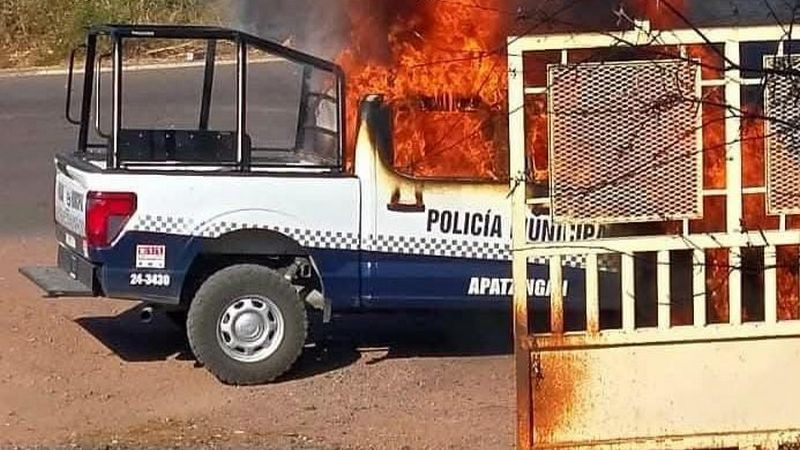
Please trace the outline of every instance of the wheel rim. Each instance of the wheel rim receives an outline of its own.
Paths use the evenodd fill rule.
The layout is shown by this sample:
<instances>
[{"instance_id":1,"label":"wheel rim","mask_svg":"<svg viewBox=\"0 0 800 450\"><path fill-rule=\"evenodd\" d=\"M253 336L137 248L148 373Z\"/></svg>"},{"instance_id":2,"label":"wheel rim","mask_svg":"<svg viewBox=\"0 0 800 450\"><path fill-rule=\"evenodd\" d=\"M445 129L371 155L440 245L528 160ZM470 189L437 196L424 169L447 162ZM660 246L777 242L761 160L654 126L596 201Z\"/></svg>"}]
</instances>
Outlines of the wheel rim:
<instances>
[{"instance_id":1,"label":"wheel rim","mask_svg":"<svg viewBox=\"0 0 800 450\"><path fill-rule=\"evenodd\" d=\"M263 361L273 354L281 344L284 334L284 319L276 304L268 298L259 296L248 296L233 301L222 313L219 318L217 328L217 336L220 347L230 357L238 362L253 363Z\"/></svg>"}]
</instances>

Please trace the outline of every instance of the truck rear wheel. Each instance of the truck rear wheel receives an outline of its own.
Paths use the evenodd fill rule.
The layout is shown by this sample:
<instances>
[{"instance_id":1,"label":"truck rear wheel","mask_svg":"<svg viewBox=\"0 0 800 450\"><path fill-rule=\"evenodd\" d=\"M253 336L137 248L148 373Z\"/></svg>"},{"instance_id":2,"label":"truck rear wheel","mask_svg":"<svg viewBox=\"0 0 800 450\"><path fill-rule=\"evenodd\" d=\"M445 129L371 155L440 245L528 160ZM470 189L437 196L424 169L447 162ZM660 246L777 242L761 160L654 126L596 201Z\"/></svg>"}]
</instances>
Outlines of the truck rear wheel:
<instances>
[{"instance_id":1,"label":"truck rear wheel","mask_svg":"<svg viewBox=\"0 0 800 450\"><path fill-rule=\"evenodd\" d=\"M294 287L280 275L267 267L256 265L236 265L218 271L206 280L197 292L189 310L187 322L187 334L191 348L199 362L224 383L239 385L256 384L270 382L288 370L300 355L306 339L307 321L305 308Z\"/></svg>"}]
</instances>

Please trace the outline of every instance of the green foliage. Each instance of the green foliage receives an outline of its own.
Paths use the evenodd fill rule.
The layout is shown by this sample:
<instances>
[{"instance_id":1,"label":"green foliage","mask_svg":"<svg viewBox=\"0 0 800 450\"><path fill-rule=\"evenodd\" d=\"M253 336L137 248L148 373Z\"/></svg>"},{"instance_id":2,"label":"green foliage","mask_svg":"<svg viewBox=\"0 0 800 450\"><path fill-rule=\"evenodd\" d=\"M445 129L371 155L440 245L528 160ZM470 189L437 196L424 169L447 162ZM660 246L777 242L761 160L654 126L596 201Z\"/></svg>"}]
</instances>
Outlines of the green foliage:
<instances>
[{"instance_id":1,"label":"green foliage","mask_svg":"<svg viewBox=\"0 0 800 450\"><path fill-rule=\"evenodd\" d=\"M218 23L219 19L211 0L0 0L0 67L61 64L71 48L83 41L86 26L102 23L170 23L199 24Z\"/></svg>"}]
</instances>

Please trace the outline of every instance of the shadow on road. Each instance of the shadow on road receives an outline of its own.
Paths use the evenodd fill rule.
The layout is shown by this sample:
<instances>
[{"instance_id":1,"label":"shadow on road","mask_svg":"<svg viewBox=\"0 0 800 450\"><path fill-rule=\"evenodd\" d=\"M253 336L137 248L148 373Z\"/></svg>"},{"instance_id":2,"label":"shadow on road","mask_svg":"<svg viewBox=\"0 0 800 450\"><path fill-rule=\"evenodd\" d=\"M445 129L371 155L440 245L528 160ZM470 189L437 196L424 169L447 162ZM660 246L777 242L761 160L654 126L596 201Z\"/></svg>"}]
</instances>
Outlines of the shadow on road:
<instances>
[{"instance_id":1,"label":"shadow on road","mask_svg":"<svg viewBox=\"0 0 800 450\"><path fill-rule=\"evenodd\" d=\"M76 319L77 323L122 359L129 362L142 362L164 360L174 357L185 360L193 358L183 330L176 326L163 314L155 314L151 323L145 324L140 321L140 313L144 306L136 306L116 316L108 317L92 317Z\"/></svg>"},{"instance_id":2,"label":"shadow on road","mask_svg":"<svg viewBox=\"0 0 800 450\"><path fill-rule=\"evenodd\" d=\"M384 360L398 358L479 356L509 354L512 350L510 315L498 312L476 311L438 311L434 312L391 312L344 315L337 317L329 324L323 324L318 320L312 320L309 343L293 369L278 381L286 381L314 376L344 367L364 358L367 364L378 364ZM112 317L79 318L76 322L122 359L129 362L157 361L173 358L188 360L193 359L184 331L174 324L163 314L155 314L151 323L145 324L139 320L141 305Z\"/></svg>"}]
</instances>

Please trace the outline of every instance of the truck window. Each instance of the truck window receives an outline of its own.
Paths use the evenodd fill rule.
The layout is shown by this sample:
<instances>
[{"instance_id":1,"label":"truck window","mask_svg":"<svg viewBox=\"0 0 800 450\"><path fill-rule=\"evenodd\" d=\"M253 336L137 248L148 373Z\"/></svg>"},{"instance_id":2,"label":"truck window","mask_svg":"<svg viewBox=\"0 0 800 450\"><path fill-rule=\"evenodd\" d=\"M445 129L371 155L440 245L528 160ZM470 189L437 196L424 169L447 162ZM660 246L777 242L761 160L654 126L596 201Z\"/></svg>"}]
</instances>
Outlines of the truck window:
<instances>
[{"instance_id":1,"label":"truck window","mask_svg":"<svg viewBox=\"0 0 800 450\"><path fill-rule=\"evenodd\" d=\"M248 50L247 85L247 133L251 142L251 159L253 166L290 165L333 168L340 167L337 81L334 73L278 56L256 46Z\"/></svg>"},{"instance_id":2,"label":"truck window","mask_svg":"<svg viewBox=\"0 0 800 450\"><path fill-rule=\"evenodd\" d=\"M454 98L450 96L420 96L412 101L398 102L393 107L393 156L390 163L398 173L418 178L505 182L508 178L508 157L507 112L500 107L489 107L476 98Z\"/></svg>"}]
</instances>

